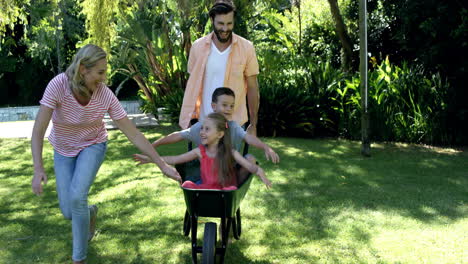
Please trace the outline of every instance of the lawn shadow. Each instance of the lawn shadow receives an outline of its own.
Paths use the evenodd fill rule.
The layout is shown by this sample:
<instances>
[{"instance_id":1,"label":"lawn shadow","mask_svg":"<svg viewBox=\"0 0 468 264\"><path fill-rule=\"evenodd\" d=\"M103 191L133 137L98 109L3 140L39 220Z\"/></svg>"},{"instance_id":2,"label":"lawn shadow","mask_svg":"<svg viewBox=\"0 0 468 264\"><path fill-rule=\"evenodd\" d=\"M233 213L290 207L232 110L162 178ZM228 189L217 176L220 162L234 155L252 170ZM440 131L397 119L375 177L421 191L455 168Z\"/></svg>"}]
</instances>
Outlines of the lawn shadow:
<instances>
[{"instance_id":1,"label":"lawn shadow","mask_svg":"<svg viewBox=\"0 0 468 264\"><path fill-rule=\"evenodd\" d=\"M340 236L335 220L347 221L346 211L384 211L393 212L422 222L443 224L457 221L468 216L462 205L468 201L466 173L462 173L464 167L468 167L467 154L462 152L443 153L417 146L402 147L390 144L382 144L372 150L372 156L367 158L360 155L360 145L356 142L337 140L306 140L285 138L280 140L274 139L267 140L277 151L281 158L280 166L262 161L262 165L270 175L274 183L272 191L252 194L247 194L252 206L264 207L259 216L245 216L253 220L259 217L273 220L270 226L263 227L264 233L259 235L266 243L275 237L285 238L275 243L270 243L269 254L282 249L289 243L288 238L294 237L298 238L307 234L310 240L332 241ZM358 241L355 247L369 246L372 235L367 230L350 221L351 234L355 237L351 241ZM358 219L371 227L375 224L366 219ZM328 252L328 257L333 259L333 252ZM263 153L253 150L259 156ZM459 173L452 172L455 167ZM360 259L356 254L353 259ZM270 231L277 235L269 235ZM340 259L338 254L335 260Z\"/></svg>"}]
</instances>

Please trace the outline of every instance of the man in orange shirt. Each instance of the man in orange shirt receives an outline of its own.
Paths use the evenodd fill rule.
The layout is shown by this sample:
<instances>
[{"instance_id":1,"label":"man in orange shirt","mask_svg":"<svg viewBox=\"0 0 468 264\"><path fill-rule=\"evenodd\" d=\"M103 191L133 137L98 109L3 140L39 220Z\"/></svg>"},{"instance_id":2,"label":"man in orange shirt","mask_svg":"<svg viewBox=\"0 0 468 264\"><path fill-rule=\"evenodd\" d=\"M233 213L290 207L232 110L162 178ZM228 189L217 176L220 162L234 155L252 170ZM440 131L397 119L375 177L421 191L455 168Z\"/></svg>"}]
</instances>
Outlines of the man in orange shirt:
<instances>
[{"instance_id":1,"label":"man in orange shirt","mask_svg":"<svg viewBox=\"0 0 468 264\"><path fill-rule=\"evenodd\" d=\"M211 99L213 91L219 87L228 87L233 90L236 95L235 106L233 114L233 120L242 125L250 119L250 124L247 130L251 135L256 135L257 118L259 103L259 92L257 78L259 68L253 44L249 41L233 33L235 8L231 0L216 0L209 13L213 28L213 32L195 41L192 46L189 57L188 68L190 75L185 91L179 122L180 127L186 130L191 119L196 118L201 120L212 111L211 106ZM246 97L248 101L249 112L247 116Z\"/></svg>"}]
</instances>

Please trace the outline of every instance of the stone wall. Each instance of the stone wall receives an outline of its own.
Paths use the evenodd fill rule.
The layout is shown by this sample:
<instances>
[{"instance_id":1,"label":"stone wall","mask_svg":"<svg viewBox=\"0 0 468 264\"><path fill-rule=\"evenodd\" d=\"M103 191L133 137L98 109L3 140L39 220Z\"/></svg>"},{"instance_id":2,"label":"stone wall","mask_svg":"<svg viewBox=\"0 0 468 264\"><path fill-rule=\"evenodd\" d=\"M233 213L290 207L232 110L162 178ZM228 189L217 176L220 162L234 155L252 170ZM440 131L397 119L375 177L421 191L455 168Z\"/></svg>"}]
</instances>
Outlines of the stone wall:
<instances>
[{"instance_id":1,"label":"stone wall","mask_svg":"<svg viewBox=\"0 0 468 264\"><path fill-rule=\"evenodd\" d=\"M14 107L0 108L0 122L19 121L34 120L36 116L40 106L28 106L26 107ZM121 104L128 114L140 114L142 113L139 108L139 104L138 101L121 101Z\"/></svg>"}]
</instances>

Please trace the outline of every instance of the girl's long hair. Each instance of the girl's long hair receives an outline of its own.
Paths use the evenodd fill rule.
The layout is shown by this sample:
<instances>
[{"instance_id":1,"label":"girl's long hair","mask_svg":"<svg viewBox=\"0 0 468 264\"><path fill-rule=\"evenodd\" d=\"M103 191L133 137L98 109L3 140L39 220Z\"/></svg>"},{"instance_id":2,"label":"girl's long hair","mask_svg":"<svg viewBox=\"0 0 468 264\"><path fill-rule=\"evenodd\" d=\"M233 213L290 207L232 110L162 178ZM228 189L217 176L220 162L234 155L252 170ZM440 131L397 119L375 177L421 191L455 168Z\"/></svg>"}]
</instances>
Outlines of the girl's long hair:
<instances>
[{"instance_id":1,"label":"girl's long hair","mask_svg":"<svg viewBox=\"0 0 468 264\"><path fill-rule=\"evenodd\" d=\"M67 75L70 89L75 93L87 99L91 98L92 93L86 86L82 75L80 74L79 69L80 65L82 65L87 69L94 67L100 59L105 59L107 56L106 52L101 48L96 45L88 44L79 49L79 50L74 57L71 63L67 69L65 73Z\"/></svg>"},{"instance_id":2,"label":"girl's long hair","mask_svg":"<svg viewBox=\"0 0 468 264\"><path fill-rule=\"evenodd\" d=\"M211 113L206 117L212 120L215 125L217 131L221 131L224 132L224 136L219 140L216 158L218 165L218 173L219 181L222 186L227 186L236 184L235 178L235 174L234 165L235 167L234 158L232 152L232 147L230 131L228 127L228 122L226 118L221 114L217 113Z\"/></svg>"}]
</instances>

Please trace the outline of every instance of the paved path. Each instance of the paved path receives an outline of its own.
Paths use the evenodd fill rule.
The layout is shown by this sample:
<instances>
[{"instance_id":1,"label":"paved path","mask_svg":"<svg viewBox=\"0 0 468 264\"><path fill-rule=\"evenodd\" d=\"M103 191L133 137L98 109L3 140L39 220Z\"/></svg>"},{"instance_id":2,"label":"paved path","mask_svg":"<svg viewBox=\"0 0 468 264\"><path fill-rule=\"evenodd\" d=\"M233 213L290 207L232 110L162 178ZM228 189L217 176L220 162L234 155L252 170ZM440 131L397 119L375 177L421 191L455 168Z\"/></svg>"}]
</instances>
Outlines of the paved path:
<instances>
[{"instance_id":1,"label":"paved path","mask_svg":"<svg viewBox=\"0 0 468 264\"><path fill-rule=\"evenodd\" d=\"M31 138L34 121L17 121L15 122L0 122L0 138ZM128 115L129 118L137 127L154 126L158 125L157 121L152 114L134 114L132 115ZM104 121L107 129L116 129L116 127L111 119L105 117ZM52 123L51 122L46 132L45 138L50 134Z\"/></svg>"}]
</instances>

